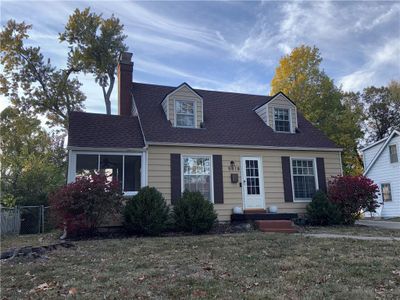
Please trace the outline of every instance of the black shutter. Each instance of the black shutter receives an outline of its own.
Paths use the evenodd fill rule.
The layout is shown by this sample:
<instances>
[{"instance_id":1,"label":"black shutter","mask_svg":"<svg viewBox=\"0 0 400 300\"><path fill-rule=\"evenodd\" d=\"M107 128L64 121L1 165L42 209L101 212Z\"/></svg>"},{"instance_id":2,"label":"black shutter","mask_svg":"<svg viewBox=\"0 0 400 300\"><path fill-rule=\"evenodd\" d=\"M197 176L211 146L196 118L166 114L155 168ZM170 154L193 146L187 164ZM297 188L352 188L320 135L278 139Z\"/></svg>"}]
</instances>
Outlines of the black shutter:
<instances>
[{"instance_id":1,"label":"black shutter","mask_svg":"<svg viewBox=\"0 0 400 300\"><path fill-rule=\"evenodd\" d=\"M316 158L317 167L317 171L318 179L319 190L326 192L327 192L326 178L324 162L324 158Z\"/></svg>"},{"instance_id":2,"label":"black shutter","mask_svg":"<svg viewBox=\"0 0 400 300\"><path fill-rule=\"evenodd\" d=\"M293 202L292 182L291 176L290 157L281 157L282 169L283 180L284 194L284 198L285 202Z\"/></svg>"},{"instance_id":3,"label":"black shutter","mask_svg":"<svg viewBox=\"0 0 400 300\"><path fill-rule=\"evenodd\" d=\"M182 194L181 189L181 155L179 154L172 154L170 155L171 171L171 203L172 205L176 203L179 198L180 200Z\"/></svg>"},{"instance_id":4,"label":"black shutter","mask_svg":"<svg viewBox=\"0 0 400 300\"><path fill-rule=\"evenodd\" d=\"M224 203L223 186L223 175L222 160L222 156L220 155L213 155L213 178L214 198L214 203L216 204L220 204Z\"/></svg>"}]
</instances>

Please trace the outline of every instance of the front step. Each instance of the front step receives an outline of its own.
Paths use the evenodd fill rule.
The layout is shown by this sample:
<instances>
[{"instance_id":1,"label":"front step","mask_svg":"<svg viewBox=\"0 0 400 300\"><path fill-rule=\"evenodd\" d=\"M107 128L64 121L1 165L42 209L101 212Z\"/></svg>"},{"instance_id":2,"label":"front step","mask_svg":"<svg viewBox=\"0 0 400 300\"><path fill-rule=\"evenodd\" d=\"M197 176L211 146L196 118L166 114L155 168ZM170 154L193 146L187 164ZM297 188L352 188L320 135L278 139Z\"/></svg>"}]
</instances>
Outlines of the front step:
<instances>
[{"instance_id":1,"label":"front step","mask_svg":"<svg viewBox=\"0 0 400 300\"><path fill-rule=\"evenodd\" d=\"M258 229L263 232L275 232L290 233L294 233L298 232L297 228L294 226L292 221L288 220L256 220L255 223Z\"/></svg>"},{"instance_id":2,"label":"front step","mask_svg":"<svg viewBox=\"0 0 400 300\"><path fill-rule=\"evenodd\" d=\"M248 210L244 210L244 214L265 214L266 212L266 210L264 209L246 209Z\"/></svg>"}]
</instances>

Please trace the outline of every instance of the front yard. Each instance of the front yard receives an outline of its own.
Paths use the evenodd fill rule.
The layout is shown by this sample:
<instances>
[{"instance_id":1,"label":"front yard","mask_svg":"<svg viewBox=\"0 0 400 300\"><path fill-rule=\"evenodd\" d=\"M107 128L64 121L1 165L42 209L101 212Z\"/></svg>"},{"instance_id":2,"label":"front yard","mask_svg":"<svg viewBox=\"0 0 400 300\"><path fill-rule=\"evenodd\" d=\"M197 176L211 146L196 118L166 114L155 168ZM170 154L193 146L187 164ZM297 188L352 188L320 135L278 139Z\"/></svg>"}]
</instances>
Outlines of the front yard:
<instances>
[{"instance_id":1,"label":"front yard","mask_svg":"<svg viewBox=\"0 0 400 300\"><path fill-rule=\"evenodd\" d=\"M34 260L16 259L1 262L1 299L37 298L60 299L76 297L80 299L185 298L235 298L306 299L339 298L344 299L400 298L400 242L392 241L359 241L347 239L317 239L300 235L268 234L257 232L242 234L212 235L178 237L136 238L76 241L76 249L62 249L45 254L49 257ZM53 236L45 235L41 240L37 236L9 238L2 241L2 251L9 246L47 244ZM385 235L386 231L380 230L380 236Z\"/></svg>"}]
</instances>

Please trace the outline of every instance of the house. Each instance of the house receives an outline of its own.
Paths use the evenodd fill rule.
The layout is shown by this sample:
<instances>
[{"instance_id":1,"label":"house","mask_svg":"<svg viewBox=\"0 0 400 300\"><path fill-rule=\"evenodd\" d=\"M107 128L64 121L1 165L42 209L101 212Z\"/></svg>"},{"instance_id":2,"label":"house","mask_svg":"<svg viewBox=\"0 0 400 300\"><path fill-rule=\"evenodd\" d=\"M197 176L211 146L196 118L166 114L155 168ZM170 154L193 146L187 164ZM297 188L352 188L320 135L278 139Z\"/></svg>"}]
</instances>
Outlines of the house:
<instances>
[{"instance_id":1,"label":"house","mask_svg":"<svg viewBox=\"0 0 400 300\"><path fill-rule=\"evenodd\" d=\"M377 215L385 218L392 217L396 217L400 216L400 163L399 159L400 155L400 131L394 130L389 136L374 143L362 149L364 166L364 175L373 180L378 186L380 190L378 201L381 205L377 211Z\"/></svg>"},{"instance_id":2,"label":"house","mask_svg":"<svg viewBox=\"0 0 400 300\"><path fill-rule=\"evenodd\" d=\"M184 190L199 191L210 201L214 203L220 221L230 220L233 208L238 207L246 211L265 211L274 206L282 213L304 213L307 204L317 189L325 190L329 179L342 173L341 150L321 132L305 119L297 109L296 104L281 92L272 96L265 96L194 89L187 83L174 87L132 82L133 65L130 53L122 53L118 70L118 115L109 115L77 112L71 113L68 140L69 160L68 181L72 182L79 175L95 169L102 169L112 178L118 179L125 195L134 195L139 188L147 185L156 187L170 204L174 204Z\"/></svg>"}]
</instances>

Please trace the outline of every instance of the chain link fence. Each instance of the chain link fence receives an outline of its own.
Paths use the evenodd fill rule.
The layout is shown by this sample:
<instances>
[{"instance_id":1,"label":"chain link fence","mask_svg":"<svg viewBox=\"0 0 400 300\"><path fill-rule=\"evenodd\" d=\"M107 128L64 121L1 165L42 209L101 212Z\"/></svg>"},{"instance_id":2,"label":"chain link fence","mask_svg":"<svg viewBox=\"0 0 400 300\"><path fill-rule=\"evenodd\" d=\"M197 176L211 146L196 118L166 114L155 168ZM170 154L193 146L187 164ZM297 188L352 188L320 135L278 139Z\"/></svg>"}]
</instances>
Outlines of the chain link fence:
<instances>
[{"instance_id":1,"label":"chain link fence","mask_svg":"<svg viewBox=\"0 0 400 300\"><path fill-rule=\"evenodd\" d=\"M55 220L52 215L50 207L46 207L42 205L43 206L21 206L10 208L1 207L1 226L0 230L1 234L36 234L41 233L48 232L55 228Z\"/></svg>"}]
</instances>

